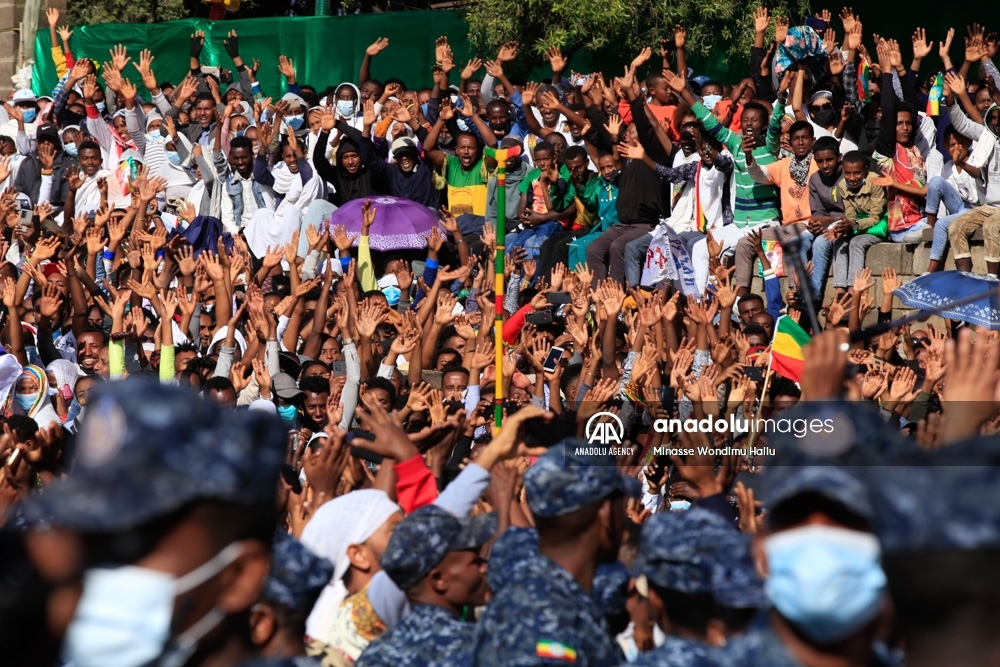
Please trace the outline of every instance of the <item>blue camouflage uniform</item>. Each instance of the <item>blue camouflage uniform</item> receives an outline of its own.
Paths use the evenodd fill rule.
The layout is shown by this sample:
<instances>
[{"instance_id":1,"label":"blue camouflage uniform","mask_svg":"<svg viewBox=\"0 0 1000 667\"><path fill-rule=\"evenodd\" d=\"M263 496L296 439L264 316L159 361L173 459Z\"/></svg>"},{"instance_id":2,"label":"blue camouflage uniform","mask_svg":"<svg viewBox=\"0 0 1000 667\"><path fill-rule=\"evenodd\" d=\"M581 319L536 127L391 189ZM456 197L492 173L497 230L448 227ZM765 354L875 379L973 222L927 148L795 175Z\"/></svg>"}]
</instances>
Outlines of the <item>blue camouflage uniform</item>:
<instances>
[{"instance_id":1,"label":"blue camouflage uniform","mask_svg":"<svg viewBox=\"0 0 1000 667\"><path fill-rule=\"evenodd\" d=\"M570 573L534 548L522 559L516 559L517 565L499 581L493 577L494 596L476 627L472 664L483 666L581 665L586 666L617 665L623 658L621 651L611 635L601 607ZM590 506L616 493L638 498L639 482L620 473L612 456L582 458L575 455L575 447L589 447L583 439L569 439L550 448L523 476L530 510L535 517L558 517ZM492 554L508 560L527 540L524 532L507 530L495 543ZM515 540L519 545L512 548L506 542Z\"/></svg>"},{"instance_id":2,"label":"blue camouflage uniform","mask_svg":"<svg viewBox=\"0 0 1000 667\"><path fill-rule=\"evenodd\" d=\"M380 561L382 568L401 590L408 591L422 582L449 552L479 548L493 537L498 527L497 515L493 513L460 519L438 506L430 505L418 509L404 519L396 528ZM358 667L421 667L469 664L474 624L461 621L451 610L436 605L413 603L409 613L397 624L369 644L356 663Z\"/></svg>"},{"instance_id":3,"label":"blue camouflage uniform","mask_svg":"<svg viewBox=\"0 0 1000 667\"><path fill-rule=\"evenodd\" d=\"M782 504L804 494L818 495L841 506L862 519L871 522L876 518L870 495L862 482L868 466L885 464L900 452L914 446L902 440L897 430L887 425L874 410L852 403L830 401L820 404L800 405L784 416L790 419L832 419L833 432L802 438L778 434L768 443L777 450L776 458L763 474L762 498L772 512ZM745 634L733 638L718 651L718 659L722 664L752 667L800 667L801 663L792 655L778 637L771 624L770 614L779 613L773 609L756 614ZM896 659L876 642L869 663L872 667L886 667L897 664Z\"/></svg>"},{"instance_id":4,"label":"blue camouflage uniform","mask_svg":"<svg viewBox=\"0 0 1000 667\"><path fill-rule=\"evenodd\" d=\"M260 413L225 410L185 389L163 385L154 380L137 378L100 386L88 406L87 419L76 438L76 464L70 475L54 484L25 508L33 521L42 521L83 532L110 533L127 531L164 516L196 500L217 500L243 505L259 505L274 501L285 445L285 430L277 419Z\"/></svg>"},{"instance_id":5,"label":"blue camouflage uniform","mask_svg":"<svg viewBox=\"0 0 1000 667\"><path fill-rule=\"evenodd\" d=\"M198 501L219 501L245 506L248 512L274 505L285 448L285 429L277 419L263 414L227 410L184 389L141 378L101 385L90 399L86 420L76 436L76 463L68 477L58 481L25 505L25 514L34 526L53 525L84 533L125 534ZM168 641L162 657L177 661L190 649ZM272 667L309 663L286 660L256 660L248 664ZM123 653L133 648L130 642L119 647L106 646L105 651ZM87 600L88 589L85 583L79 607ZM71 623L66 640L69 645L75 628Z\"/></svg>"},{"instance_id":6,"label":"blue camouflage uniform","mask_svg":"<svg viewBox=\"0 0 1000 667\"><path fill-rule=\"evenodd\" d=\"M323 589L330 582L334 569L330 561L316 555L295 538L280 530L276 532L272 553L270 571L260 598L264 601L281 605L290 610L308 615Z\"/></svg>"},{"instance_id":7,"label":"blue camouflage uniform","mask_svg":"<svg viewBox=\"0 0 1000 667\"><path fill-rule=\"evenodd\" d=\"M720 557L719 544L733 544L725 540L737 532L731 524L715 512L697 508L682 512L665 512L651 516L643 526L637 559L633 569L637 577L636 587L640 594L647 595L649 585L690 595L714 594ZM668 634L664 643L653 650L640 654L636 661L629 664L665 667L695 667L716 665L711 645L698 640Z\"/></svg>"}]
</instances>

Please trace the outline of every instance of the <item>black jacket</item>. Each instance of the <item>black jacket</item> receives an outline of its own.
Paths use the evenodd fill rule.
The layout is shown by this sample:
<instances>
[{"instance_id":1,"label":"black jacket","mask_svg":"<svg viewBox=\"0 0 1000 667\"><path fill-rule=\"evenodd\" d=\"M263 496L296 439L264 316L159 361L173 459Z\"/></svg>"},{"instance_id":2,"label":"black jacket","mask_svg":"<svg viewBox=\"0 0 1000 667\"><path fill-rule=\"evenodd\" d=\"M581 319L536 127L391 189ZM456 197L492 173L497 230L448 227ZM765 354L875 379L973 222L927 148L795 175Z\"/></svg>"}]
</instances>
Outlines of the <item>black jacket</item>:
<instances>
[{"instance_id":1,"label":"black jacket","mask_svg":"<svg viewBox=\"0 0 1000 667\"><path fill-rule=\"evenodd\" d=\"M19 191L25 194L30 198L33 205L37 205L39 197L42 179L40 163L36 155L29 155L22 162L18 170L15 185ZM55 208L62 207L65 203L69 189L68 182L66 178L68 170L77 168L72 159L61 149L56 155L53 166L53 182L50 197L50 203Z\"/></svg>"}]
</instances>

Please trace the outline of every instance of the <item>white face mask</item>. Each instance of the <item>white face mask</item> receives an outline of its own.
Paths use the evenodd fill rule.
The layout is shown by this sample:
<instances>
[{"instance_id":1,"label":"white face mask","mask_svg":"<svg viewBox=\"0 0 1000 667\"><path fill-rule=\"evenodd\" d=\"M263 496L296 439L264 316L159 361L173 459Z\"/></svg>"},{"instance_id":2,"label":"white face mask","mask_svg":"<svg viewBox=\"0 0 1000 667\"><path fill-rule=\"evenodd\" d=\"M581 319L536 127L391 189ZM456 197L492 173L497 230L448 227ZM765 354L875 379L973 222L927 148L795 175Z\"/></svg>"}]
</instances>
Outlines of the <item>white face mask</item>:
<instances>
[{"instance_id":1,"label":"white face mask","mask_svg":"<svg viewBox=\"0 0 1000 667\"><path fill-rule=\"evenodd\" d=\"M135 667L146 664L164 655L159 664L177 667L184 664L197 648L197 642L224 619L225 611L214 609L171 642L170 631L176 597L194 589L214 577L237 558L242 551L242 543L232 543L210 560L189 573L179 578L170 574L135 566L89 569L84 574L84 590L68 629L62 658L76 667Z\"/></svg>"}]
</instances>

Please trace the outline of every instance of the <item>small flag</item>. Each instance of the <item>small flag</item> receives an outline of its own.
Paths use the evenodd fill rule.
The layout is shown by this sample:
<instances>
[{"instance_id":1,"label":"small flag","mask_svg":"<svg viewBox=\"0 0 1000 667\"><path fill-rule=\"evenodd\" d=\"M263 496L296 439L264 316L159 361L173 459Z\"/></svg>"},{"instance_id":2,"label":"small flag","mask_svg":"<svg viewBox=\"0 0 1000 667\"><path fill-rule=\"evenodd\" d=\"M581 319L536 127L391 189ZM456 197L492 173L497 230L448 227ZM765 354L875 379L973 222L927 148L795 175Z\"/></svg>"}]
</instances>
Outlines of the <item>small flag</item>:
<instances>
[{"instance_id":1,"label":"small flag","mask_svg":"<svg viewBox=\"0 0 1000 667\"><path fill-rule=\"evenodd\" d=\"M858 77L857 82L858 98L867 103L871 101L871 94L869 89L870 63L866 57L862 54L860 67L858 69Z\"/></svg>"},{"instance_id":2,"label":"small flag","mask_svg":"<svg viewBox=\"0 0 1000 667\"><path fill-rule=\"evenodd\" d=\"M784 277L783 251L779 241L763 239L761 242L764 253L776 277ZM758 276L764 278L764 272L762 264L758 261L756 263Z\"/></svg>"},{"instance_id":3,"label":"small flag","mask_svg":"<svg viewBox=\"0 0 1000 667\"><path fill-rule=\"evenodd\" d=\"M565 644L549 640L542 640L537 643L536 648L536 654L540 657L560 660L571 663L575 663L577 658L577 651L573 648Z\"/></svg>"},{"instance_id":4,"label":"small flag","mask_svg":"<svg viewBox=\"0 0 1000 667\"><path fill-rule=\"evenodd\" d=\"M944 86L944 81L942 73L938 72L935 76L933 83L929 91L926 109L926 114L930 116L940 116L940 103L944 96L943 90Z\"/></svg>"},{"instance_id":5,"label":"small flag","mask_svg":"<svg viewBox=\"0 0 1000 667\"><path fill-rule=\"evenodd\" d=\"M700 172L702 168L702 164L699 160L696 170L696 175L694 180L695 194L695 221L697 226L697 230L703 234L707 233L709 224L702 203L700 195L701 193L700 182Z\"/></svg>"},{"instance_id":6,"label":"small flag","mask_svg":"<svg viewBox=\"0 0 1000 667\"><path fill-rule=\"evenodd\" d=\"M780 375L798 383L802 375L804 364L804 346L809 343L811 337L792 319L786 315L781 317L776 321L770 357L769 369Z\"/></svg>"}]
</instances>

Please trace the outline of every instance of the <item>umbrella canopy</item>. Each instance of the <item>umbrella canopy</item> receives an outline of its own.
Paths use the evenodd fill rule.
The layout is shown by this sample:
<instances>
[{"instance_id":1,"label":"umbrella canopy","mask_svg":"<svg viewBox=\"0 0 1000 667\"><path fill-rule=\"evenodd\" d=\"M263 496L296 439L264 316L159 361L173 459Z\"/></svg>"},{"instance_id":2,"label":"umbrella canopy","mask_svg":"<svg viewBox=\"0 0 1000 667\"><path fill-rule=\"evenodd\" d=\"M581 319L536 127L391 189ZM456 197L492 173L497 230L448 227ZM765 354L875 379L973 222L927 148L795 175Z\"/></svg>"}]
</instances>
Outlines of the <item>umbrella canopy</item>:
<instances>
[{"instance_id":1,"label":"umbrella canopy","mask_svg":"<svg viewBox=\"0 0 1000 667\"><path fill-rule=\"evenodd\" d=\"M941 309L938 313L941 317L955 320L996 330L1000 329L1000 281L993 277L957 271L942 271L922 276L904 285L893 292L904 305L921 310ZM949 308L951 303L978 293L984 293L991 288L992 292L970 303Z\"/></svg>"},{"instance_id":2,"label":"umbrella canopy","mask_svg":"<svg viewBox=\"0 0 1000 667\"><path fill-rule=\"evenodd\" d=\"M369 245L374 250L383 252L406 249L422 249L426 247L426 241L428 233L439 224L439 216L425 206L404 198L381 196L370 199L375 214L375 219L371 229ZM360 235L362 224L362 209L365 199L356 199L345 204L332 213L328 223L331 228L335 225L344 225L350 233ZM353 243L357 247L357 237Z\"/></svg>"}]
</instances>

